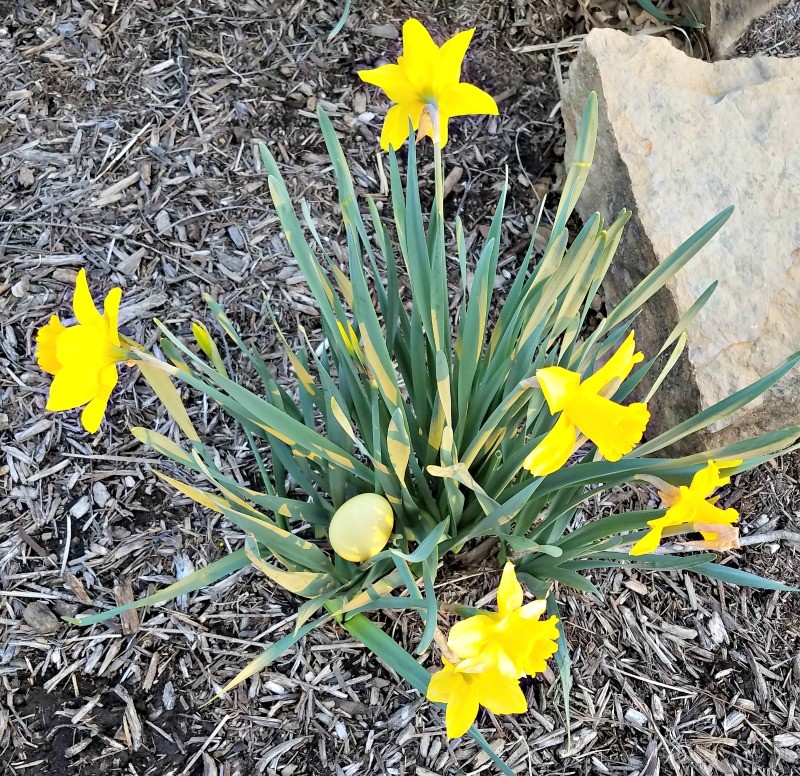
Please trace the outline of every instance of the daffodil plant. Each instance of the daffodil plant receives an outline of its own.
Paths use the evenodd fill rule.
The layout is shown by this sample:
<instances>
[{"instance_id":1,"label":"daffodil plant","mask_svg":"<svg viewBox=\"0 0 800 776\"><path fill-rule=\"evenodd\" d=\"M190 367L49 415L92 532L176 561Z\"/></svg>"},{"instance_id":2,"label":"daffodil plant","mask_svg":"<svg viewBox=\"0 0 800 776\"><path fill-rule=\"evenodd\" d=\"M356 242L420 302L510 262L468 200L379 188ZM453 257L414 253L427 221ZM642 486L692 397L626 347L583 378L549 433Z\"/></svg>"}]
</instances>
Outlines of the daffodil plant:
<instances>
[{"instance_id":1,"label":"daffodil plant","mask_svg":"<svg viewBox=\"0 0 800 776\"><path fill-rule=\"evenodd\" d=\"M632 324L638 312L723 226L731 210L719 214L678 247L592 330L586 325L591 303L616 252L629 211L608 224L596 213L571 240L566 226L590 170L597 128L596 97L589 97L547 247L537 256L532 242L509 289L495 289L503 223L504 190L479 251L471 253L460 220L453 225L454 243L446 241L442 154L451 117L498 112L491 96L459 79L472 29L437 46L422 25L412 19L403 27L403 54L396 63L361 72L361 79L384 90L391 101L380 142L388 152L393 220L384 221L370 195L357 196L338 137L323 110L318 117L338 184L347 260L342 267L319 238L309 203L294 204L268 147L261 145L263 168L286 239L318 307L321 335L313 341L275 329L298 381L293 391L281 388L261 354L262 338L243 339L217 302L207 299L217 334L198 321L188 343L160 323L160 358L117 334L118 288L109 293L102 316L92 302L83 270L78 277L74 305L77 325L65 327L55 316L38 334L39 364L53 376L48 409L63 410L85 405L81 420L89 432L97 429L121 362L138 367L175 422L159 430L135 427L132 434L186 471L181 479L160 472L159 477L204 508L221 514L241 530L241 548L142 601L70 619L80 625L96 624L133 607L157 605L251 566L299 599L296 626L216 692L221 696L265 667L314 628L334 620L432 701L445 706L447 735L471 734L503 773L510 773L475 725L480 705L500 714L525 713L528 701L518 680L539 674L554 654L569 715L569 651L556 597L573 589L603 598L592 577L597 569L687 570L726 582L783 591L788 587L720 563L715 553L736 546L736 510L719 508L712 494L732 477L795 447L800 429L795 427L681 458L664 454L672 444L720 420L763 393L798 362L797 354L749 387L647 441L648 403L683 351L686 331L715 288L709 286L655 353L637 353ZM477 539L494 539L502 573L495 611L476 611L463 601L440 601L434 586L452 556ZM253 452L247 482L231 475L185 410L176 383L203 395L240 424ZM580 504L608 489L636 485L657 487L664 507L580 521ZM386 609L409 610L421 623L417 650L434 675L384 632L368 613ZM416 143L409 141L405 184L396 154L415 132L433 140L435 193L431 213L424 212L419 189ZM223 361L216 336L225 336L262 381L261 390L249 391L235 378L235 361ZM661 547L662 538L695 533L700 539ZM455 314L451 314L449 275L461 286Z\"/></svg>"}]
</instances>

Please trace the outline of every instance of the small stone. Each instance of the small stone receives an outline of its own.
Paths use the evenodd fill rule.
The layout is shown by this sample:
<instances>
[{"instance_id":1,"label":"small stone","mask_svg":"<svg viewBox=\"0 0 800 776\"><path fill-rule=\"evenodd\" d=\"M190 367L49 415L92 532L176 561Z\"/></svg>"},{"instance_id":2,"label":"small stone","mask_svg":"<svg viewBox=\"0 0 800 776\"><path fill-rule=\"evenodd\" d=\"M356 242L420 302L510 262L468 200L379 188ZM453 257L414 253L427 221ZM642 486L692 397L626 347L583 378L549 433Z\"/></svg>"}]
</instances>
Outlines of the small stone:
<instances>
[{"instance_id":1,"label":"small stone","mask_svg":"<svg viewBox=\"0 0 800 776\"><path fill-rule=\"evenodd\" d=\"M11 292L14 297L20 299L24 297L29 293L30 283L28 276L26 275L12 286Z\"/></svg>"},{"instance_id":2,"label":"small stone","mask_svg":"<svg viewBox=\"0 0 800 776\"><path fill-rule=\"evenodd\" d=\"M87 495L83 495L70 509L70 514L77 519L81 518L87 514L91 507L91 498Z\"/></svg>"},{"instance_id":3,"label":"small stone","mask_svg":"<svg viewBox=\"0 0 800 776\"><path fill-rule=\"evenodd\" d=\"M710 637L716 647L729 642L729 636L720 615L715 611L708 623L708 629Z\"/></svg>"},{"instance_id":4,"label":"small stone","mask_svg":"<svg viewBox=\"0 0 800 776\"><path fill-rule=\"evenodd\" d=\"M394 40L399 38L399 32L396 26L389 24L384 24L382 25L372 25L369 29L369 34L373 36L387 39Z\"/></svg>"},{"instance_id":5,"label":"small stone","mask_svg":"<svg viewBox=\"0 0 800 776\"><path fill-rule=\"evenodd\" d=\"M105 507L110 499L110 494L105 484L99 481L92 484L92 497L96 505L101 508Z\"/></svg>"},{"instance_id":6,"label":"small stone","mask_svg":"<svg viewBox=\"0 0 800 776\"><path fill-rule=\"evenodd\" d=\"M630 708L625 711L624 720L630 724L642 727L646 726L648 721L647 717L641 712L633 708Z\"/></svg>"},{"instance_id":7,"label":"small stone","mask_svg":"<svg viewBox=\"0 0 800 776\"><path fill-rule=\"evenodd\" d=\"M39 601L34 601L26 606L23 612L23 618L30 628L37 633L44 634L52 634L59 630L60 624L58 619L49 609L46 604Z\"/></svg>"},{"instance_id":8,"label":"small stone","mask_svg":"<svg viewBox=\"0 0 800 776\"><path fill-rule=\"evenodd\" d=\"M155 226L158 233L162 235L168 235L171 231L172 225L168 214L166 210L162 209L157 214L155 218Z\"/></svg>"},{"instance_id":9,"label":"small stone","mask_svg":"<svg viewBox=\"0 0 800 776\"><path fill-rule=\"evenodd\" d=\"M359 116L366 112L367 106L367 101L366 94L361 90L356 90L354 97L354 113Z\"/></svg>"},{"instance_id":10,"label":"small stone","mask_svg":"<svg viewBox=\"0 0 800 776\"><path fill-rule=\"evenodd\" d=\"M171 681L167 681L162 692L162 699L165 709L169 711L173 709L175 705L175 692L173 683Z\"/></svg>"},{"instance_id":11,"label":"small stone","mask_svg":"<svg viewBox=\"0 0 800 776\"><path fill-rule=\"evenodd\" d=\"M21 186L28 188L32 187L35 182L35 177L32 169L24 166L18 170L18 179Z\"/></svg>"}]
</instances>

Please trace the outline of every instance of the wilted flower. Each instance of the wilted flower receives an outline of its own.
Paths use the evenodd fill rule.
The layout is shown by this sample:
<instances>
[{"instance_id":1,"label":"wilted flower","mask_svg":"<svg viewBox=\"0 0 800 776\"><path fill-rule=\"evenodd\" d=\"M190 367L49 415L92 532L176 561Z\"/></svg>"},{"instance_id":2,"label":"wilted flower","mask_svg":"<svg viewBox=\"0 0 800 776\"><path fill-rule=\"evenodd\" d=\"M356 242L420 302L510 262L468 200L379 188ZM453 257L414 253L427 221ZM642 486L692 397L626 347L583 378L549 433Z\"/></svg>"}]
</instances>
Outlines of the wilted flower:
<instances>
[{"instance_id":1,"label":"wilted flower","mask_svg":"<svg viewBox=\"0 0 800 776\"><path fill-rule=\"evenodd\" d=\"M453 117L476 114L498 114L496 101L488 94L474 85L460 82L462 62L474 32L472 29L459 33L438 47L423 25L415 19L410 19L403 25L403 54L396 63L358 72L361 79L382 89L394 104L386 115L381 136L381 145L386 151L391 147L398 150L409 136L409 120L420 135L427 135L444 146L448 138L448 120Z\"/></svg>"},{"instance_id":2,"label":"wilted flower","mask_svg":"<svg viewBox=\"0 0 800 776\"><path fill-rule=\"evenodd\" d=\"M703 541L689 543L693 547L722 550L738 547L738 530L732 527L738 519L738 512L732 508L723 510L716 506L717 498L710 497L720 487L730 482L730 476L721 476L719 464L710 460L706 467L695 474L689 486L684 486L660 494L668 509L665 515L648 522L652 529L631 548L631 555L640 555L655 552L665 529L680 526L690 526L705 537ZM725 468L733 468L742 462L738 460L725 462Z\"/></svg>"},{"instance_id":3,"label":"wilted flower","mask_svg":"<svg viewBox=\"0 0 800 776\"><path fill-rule=\"evenodd\" d=\"M55 314L37 333L37 362L44 371L54 375L46 408L52 411L70 410L85 405L81 417L82 426L89 432L96 432L102 420L108 400L118 378L116 363L125 359L118 336L118 314L122 290L117 287L111 289L105 298L103 315L96 309L88 287L85 270L81 269L77 276L73 304L74 313L78 323L66 328Z\"/></svg>"},{"instance_id":4,"label":"wilted flower","mask_svg":"<svg viewBox=\"0 0 800 776\"><path fill-rule=\"evenodd\" d=\"M456 738L465 734L475 720L480 706L484 707L497 714L524 713L527 709L527 702L516 678L506 676L495 669L473 672L464 669L464 662L454 664L443 657L444 667L431 677L426 695L430 701L446 704L445 723L448 738Z\"/></svg>"},{"instance_id":5,"label":"wilted flower","mask_svg":"<svg viewBox=\"0 0 800 776\"><path fill-rule=\"evenodd\" d=\"M450 631L447 642L454 654L460 658L459 669L467 672L497 670L503 675L516 679L524 675L535 675L545 669L547 659L557 651L558 628L555 615L544 621L539 620L546 608L546 601L536 600L523 605L523 591L511 562L506 562L497 595L498 611L494 613L479 614L458 622Z\"/></svg>"},{"instance_id":6,"label":"wilted flower","mask_svg":"<svg viewBox=\"0 0 800 776\"><path fill-rule=\"evenodd\" d=\"M609 461L616 461L633 449L642 437L650 416L645 403L634 403L623 407L603 394L611 393L630 373L634 365L643 359L643 355L635 352L635 333L631 332L625 341L605 365L584 380L579 373L556 366L539 369L536 375L551 413L562 412L553 428L527 457L522 465L533 474L539 476L552 473L564 465L575 449L579 431L595 444L600 454Z\"/></svg>"}]
</instances>

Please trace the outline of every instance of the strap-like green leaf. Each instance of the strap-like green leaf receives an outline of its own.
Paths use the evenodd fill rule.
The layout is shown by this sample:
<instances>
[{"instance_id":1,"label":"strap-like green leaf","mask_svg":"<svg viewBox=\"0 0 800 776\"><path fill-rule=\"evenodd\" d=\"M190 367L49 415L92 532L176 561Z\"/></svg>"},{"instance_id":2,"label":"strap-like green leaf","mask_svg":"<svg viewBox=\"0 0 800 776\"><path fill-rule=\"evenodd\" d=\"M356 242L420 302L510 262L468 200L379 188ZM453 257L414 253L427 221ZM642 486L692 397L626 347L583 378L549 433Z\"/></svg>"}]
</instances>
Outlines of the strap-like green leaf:
<instances>
[{"instance_id":1,"label":"strap-like green leaf","mask_svg":"<svg viewBox=\"0 0 800 776\"><path fill-rule=\"evenodd\" d=\"M250 562L242 548L225 556L192 573L150 596L92 615L82 615L75 617L63 616L64 620L74 625L86 626L102 622L132 609L158 605L174 599L182 595L207 587L228 576L248 566Z\"/></svg>"}]
</instances>

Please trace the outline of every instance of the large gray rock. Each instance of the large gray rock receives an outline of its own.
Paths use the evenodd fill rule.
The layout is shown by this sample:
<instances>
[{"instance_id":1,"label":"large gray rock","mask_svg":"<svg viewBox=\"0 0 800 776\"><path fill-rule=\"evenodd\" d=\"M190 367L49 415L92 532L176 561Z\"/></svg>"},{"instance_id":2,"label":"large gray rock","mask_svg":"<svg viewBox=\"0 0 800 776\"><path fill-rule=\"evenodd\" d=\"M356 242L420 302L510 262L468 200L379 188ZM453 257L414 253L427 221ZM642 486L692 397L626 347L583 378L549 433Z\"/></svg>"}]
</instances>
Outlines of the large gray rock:
<instances>
[{"instance_id":1,"label":"large gray rock","mask_svg":"<svg viewBox=\"0 0 800 776\"><path fill-rule=\"evenodd\" d=\"M719 57L729 53L735 43L748 28L752 21L785 2L787 0L689 0L689 4L694 11L699 21L705 25L710 45L714 53Z\"/></svg>"},{"instance_id":2,"label":"large gray rock","mask_svg":"<svg viewBox=\"0 0 800 776\"><path fill-rule=\"evenodd\" d=\"M653 403L651 430L659 431L713 404L766 374L800 347L800 146L796 137L800 118L800 62L786 59L757 58L708 63L687 57L664 40L607 30L593 30L572 65L562 98L569 159L585 98L593 89L599 96L599 128L595 162L578 209L584 219L599 210L607 219L628 206L634 213L607 280L606 291L612 305L706 221L732 203L737 209L719 234L651 301L635 326L645 353L653 353L680 317L712 281L719 280L719 288L689 330L686 352ZM800 370L793 371L759 402L740 411L733 419L694 442L713 445L800 422Z\"/></svg>"}]
</instances>

